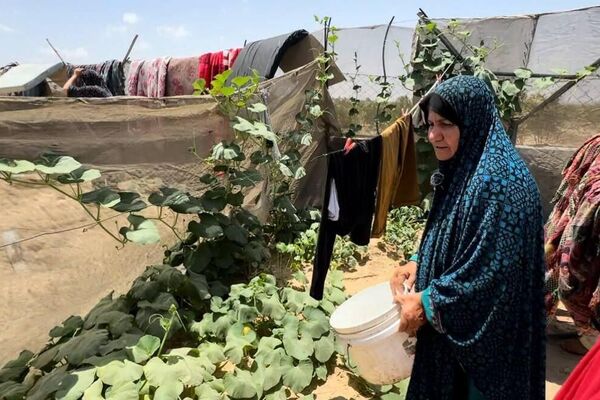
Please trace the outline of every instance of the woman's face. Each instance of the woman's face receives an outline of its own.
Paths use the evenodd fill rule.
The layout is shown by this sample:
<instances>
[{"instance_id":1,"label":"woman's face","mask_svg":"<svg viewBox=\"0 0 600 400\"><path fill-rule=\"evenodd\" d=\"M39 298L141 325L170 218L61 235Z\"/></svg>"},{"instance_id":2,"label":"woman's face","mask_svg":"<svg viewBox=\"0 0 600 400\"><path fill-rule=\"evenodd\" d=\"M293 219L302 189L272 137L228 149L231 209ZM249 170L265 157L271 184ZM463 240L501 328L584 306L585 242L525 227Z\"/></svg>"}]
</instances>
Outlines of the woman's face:
<instances>
[{"instance_id":1,"label":"woman's face","mask_svg":"<svg viewBox=\"0 0 600 400\"><path fill-rule=\"evenodd\" d=\"M430 110L428 114L428 123L429 127L428 134L428 139L434 148L436 158L441 161L446 161L451 159L457 151L459 145L460 131L458 126L435 112Z\"/></svg>"}]
</instances>

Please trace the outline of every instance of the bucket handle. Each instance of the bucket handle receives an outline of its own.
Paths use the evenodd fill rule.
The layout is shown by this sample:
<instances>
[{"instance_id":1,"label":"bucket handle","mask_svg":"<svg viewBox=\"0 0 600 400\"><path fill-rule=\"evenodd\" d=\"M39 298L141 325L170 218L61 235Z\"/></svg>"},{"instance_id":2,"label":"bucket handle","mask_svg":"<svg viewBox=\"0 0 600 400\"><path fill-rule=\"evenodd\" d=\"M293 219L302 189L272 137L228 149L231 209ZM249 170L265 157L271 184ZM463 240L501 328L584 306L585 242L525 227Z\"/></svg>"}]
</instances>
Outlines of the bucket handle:
<instances>
[{"instance_id":1,"label":"bucket handle","mask_svg":"<svg viewBox=\"0 0 600 400\"><path fill-rule=\"evenodd\" d=\"M349 352L351 345L349 342L346 346L346 361L349 367L354 370L358 368L357 367L356 365L351 365L351 359L349 353Z\"/></svg>"}]
</instances>

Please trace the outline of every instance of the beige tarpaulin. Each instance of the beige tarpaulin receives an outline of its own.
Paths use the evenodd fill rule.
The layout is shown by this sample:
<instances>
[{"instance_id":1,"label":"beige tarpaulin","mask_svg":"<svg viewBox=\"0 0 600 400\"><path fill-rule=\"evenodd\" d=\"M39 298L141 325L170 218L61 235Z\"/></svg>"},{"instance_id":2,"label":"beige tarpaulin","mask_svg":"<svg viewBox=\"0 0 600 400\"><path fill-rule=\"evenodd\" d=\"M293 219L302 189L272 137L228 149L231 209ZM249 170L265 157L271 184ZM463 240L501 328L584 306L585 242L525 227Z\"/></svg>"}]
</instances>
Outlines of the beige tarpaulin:
<instances>
[{"instance_id":1,"label":"beige tarpaulin","mask_svg":"<svg viewBox=\"0 0 600 400\"><path fill-rule=\"evenodd\" d=\"M135 97L92 98L88 99L64 98L0 97L0 157L19 159L35 159L41 152L51 151L72 156L81 162L109 171L122 171L120 176L129 171L137 171L137 177L147 168L146 178L158 173L161 182L181 187L183 183L190 183L189 178L182 182L166 178L160 168L187 168L195 179L200 173L198 159L188 150L194 145L200 157L207 155L213 145L231 136L230 121L221 114L215 101L210 96L179 96L156 99ZM264 95L268 108L269 116L274 132L284 135L297 128L296 114L300 112L305 101L305 91L315 86L318 63L312 63L260 84L260 90ZM325 95L326 115L320 120L311 145L302 149L302 161L306 164L307 176L297 186L297 205L319 205L325 166L324 160L310 162L315 156L326 152L326 136L338 132L334 109L330 97Z\"/></svg>"}]
</instances>

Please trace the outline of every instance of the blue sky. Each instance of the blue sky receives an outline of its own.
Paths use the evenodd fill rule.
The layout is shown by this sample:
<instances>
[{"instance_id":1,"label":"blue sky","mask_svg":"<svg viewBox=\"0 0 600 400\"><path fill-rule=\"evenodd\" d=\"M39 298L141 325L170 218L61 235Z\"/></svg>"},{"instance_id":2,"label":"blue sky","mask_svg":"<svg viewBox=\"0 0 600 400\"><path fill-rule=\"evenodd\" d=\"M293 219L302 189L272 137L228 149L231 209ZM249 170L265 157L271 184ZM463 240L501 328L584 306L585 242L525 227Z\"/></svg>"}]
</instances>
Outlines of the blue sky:
<instances>
[{"instance_id":1,"label":"blue sky","mask_svg":"<svg viewBox=\"0 0 600 400\"><path fill-rule=\"evenodd\" d=\"M2 0L0 6L0 66L12 61L40 63L58 61L44 40L48 37L68 61L76 63L93 63L115 58L122 58L134 34L139 33L140 37L132 54L132 58L149 58L161 56L191 56L214 50L242 46L245 40L251 41L278 35L301 27L310 31L318 29L312 15L331 16L334 25L340 27L362 26L387 23L393 15L398 25L415 25L417 8L421 7L432 17L478 17L546 12L585 7L599 4L592 1L576 0L563 1L551 0L540 1L520 0L487 1L483 0L455 1L372 0L364 1L265 0L195 1L136 0L130 1L105 0L101 1L64 1Z\"/></svg>"}]
</instances>

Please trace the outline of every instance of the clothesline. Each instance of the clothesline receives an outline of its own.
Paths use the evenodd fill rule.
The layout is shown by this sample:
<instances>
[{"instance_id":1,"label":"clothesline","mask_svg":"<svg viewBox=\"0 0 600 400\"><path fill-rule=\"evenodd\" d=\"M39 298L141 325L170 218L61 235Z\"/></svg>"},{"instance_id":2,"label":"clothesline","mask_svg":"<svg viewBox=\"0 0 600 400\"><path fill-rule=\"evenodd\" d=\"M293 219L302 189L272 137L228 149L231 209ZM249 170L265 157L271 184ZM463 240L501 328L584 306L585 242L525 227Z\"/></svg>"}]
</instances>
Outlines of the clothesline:
<instances>
[{"instance_id":1,"label":"clothesline","mask_svg":"<svg viewBox=\"0 0 600 400\"><path fill-rule=\"evenodd\" d=\"M423 99L428 95L438 86L442 79L451 67L452 67L453 63L450 63L446 68L440 75L438 75L436 80L429 90L421 97L405 115L411 115L417 108ZM307 164L315 161L320 158L325 157L345 151L347 149L341 149L322 154L315 157L308 161Z\"/></svg>"}]
</instances>

